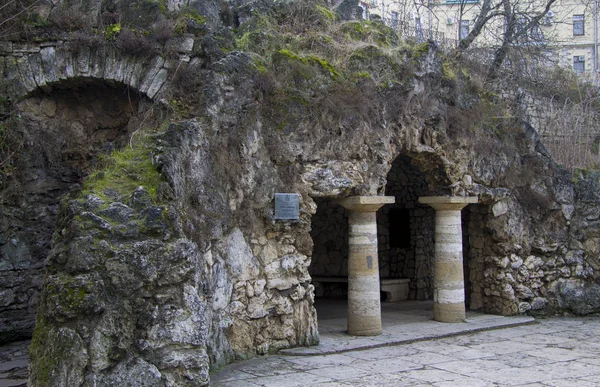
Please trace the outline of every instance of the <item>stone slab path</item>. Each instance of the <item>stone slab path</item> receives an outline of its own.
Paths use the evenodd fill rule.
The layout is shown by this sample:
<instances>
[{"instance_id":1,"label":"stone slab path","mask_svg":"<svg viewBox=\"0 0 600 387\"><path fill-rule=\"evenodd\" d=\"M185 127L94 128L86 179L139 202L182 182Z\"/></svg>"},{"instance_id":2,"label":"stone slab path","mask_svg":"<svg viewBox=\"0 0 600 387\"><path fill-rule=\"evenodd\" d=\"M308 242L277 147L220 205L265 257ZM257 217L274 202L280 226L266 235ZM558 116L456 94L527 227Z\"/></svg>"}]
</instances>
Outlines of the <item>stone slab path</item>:
<instances>
[{"instance_id":1,"label":"stone slab path","mask_svg":"<svg viewBox=\"0 0 600 387\"><path fill-rule=\"evenodd\" d=\"M479 331L535 323L534 317L526 316L499 316L467 311L465 323L441 323L433 320L433 303L429 301L404 301L381 304L381 309L383 333L377 336L350 336L346 333L347 321L346 300L319 300L316 304L319 326L320 342L318 346L280 350L280 354L295 355L313 355L339 353L353 350L374 348L396 344L408 343L428 339L449 337L461 334L472 333Z\"/></svg>"},{"instance_id":2,"label":"stone slab path","mask_svg":"<svg viewBox=\"0 0 600 387\"><path fill-rule=\"evenodd\" d=\"M31 341L21 341L0 347L0 387L22 387L27 386L28 370L28 348Z\"/></svg>"},{"instance_id":3,"label":"stone slab path","mask_svg":"<svg viewBox=\"0 0 600 387\"><path fill-rule=\"evenodd\" d=\"M328 354L279 355L263 357L227 366L211 376L213 386L250 386L437 386L467 387L510 386L548 387L595 387L600 385L600 317L580 318L552 318L539 320L535 323L449 337L443 337L366 349L349 350ZM0 347L0 387L23 387L27 385L28 340Z\"/></svg>"},{"instance_id":4,"label":"stone slab path","mask_svg":"<svg viewBox=\"0 0 600 387\"><path fill-rule=\"evenodd\" d=\"M600 317L580 318L553 318L540 320L536 323L463 335L326 355L304 356L277 355L259 358L227 366L211 376L213 386L362 386L413 386L490 387L494 386L597 387L600 383Z\"/></svg>"}]
</instances>

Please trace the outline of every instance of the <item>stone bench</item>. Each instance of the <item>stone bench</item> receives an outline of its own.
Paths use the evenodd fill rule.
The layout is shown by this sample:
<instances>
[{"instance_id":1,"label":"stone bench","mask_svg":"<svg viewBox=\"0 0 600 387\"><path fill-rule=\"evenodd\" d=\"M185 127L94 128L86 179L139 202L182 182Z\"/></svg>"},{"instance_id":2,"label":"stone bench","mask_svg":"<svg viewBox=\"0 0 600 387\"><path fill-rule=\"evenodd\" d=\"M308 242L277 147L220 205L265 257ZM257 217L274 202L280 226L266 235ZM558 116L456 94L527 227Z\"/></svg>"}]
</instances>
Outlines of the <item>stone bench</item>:
<instances>
[{"instance_id":1,"label":"stone bench","mask_svg":"<svg viewBox=\"0 0 600 387\"><path fill-rule=\"evenodd\" d=\"M384 301L389 302L408 300L410 278L380 278L380 290L385 293L386 296ZM323 277L317 276L312 278L312 281L316 288L318 283L348 283L348 277Z\"/></svg>"}]
</instances>

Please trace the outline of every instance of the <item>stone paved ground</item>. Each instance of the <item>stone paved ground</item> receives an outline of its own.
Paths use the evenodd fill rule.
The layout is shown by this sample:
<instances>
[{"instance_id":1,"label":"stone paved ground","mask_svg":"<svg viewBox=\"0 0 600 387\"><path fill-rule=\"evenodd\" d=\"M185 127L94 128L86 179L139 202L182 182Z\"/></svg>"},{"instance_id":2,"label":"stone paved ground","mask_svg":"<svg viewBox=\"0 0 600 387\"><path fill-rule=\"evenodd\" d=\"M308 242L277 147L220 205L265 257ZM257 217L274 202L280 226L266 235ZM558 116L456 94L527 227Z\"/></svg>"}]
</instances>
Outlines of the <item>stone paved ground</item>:
<instances>
[{"instance_id":1,"label":"stone paved ground","mask_svg":"<svg viewBox=\"0 0 600 387\"><path fill-rule=\"evenodd\" d=\"M595 387L600 385L600 317L581 318L555 318L540 320L537 324L487 331L473 334L358 351L354 351L321 356L270 356L230 365L212 376L214 386L381 386L426 386L477 387L500 386ZM26 386L27 372L27 349L29 342L25 341L0 347L0 387Z\"/></svg>"},{"instance_id":2,"label":"stone paved ground","mask_svg":"<svg viewBox=\"0 0 600 387\"><path fill-rule=\"evenodd\" d=\"M27 384L28 371L27 367L28 359L28 353L29 341L22 341L0 347L0 387L7 387L26 386Z\"/></svg>"},{"instance_id":3,"label":"stone paved ground","mask_svg":"<svg viewBox=\"0 0 600 387\"><path fill-rule=\"evenodd\" d=\"M541 320L536 324L490 331L473 334L359 351L354 351L321 356L269 356L227 366L218 373L212 375L213 385L238 387L251 386L429 386L473 387L506 386L596 387L600 385L600 317L581 318L554 318Z\"/></svg>"}]
</instances>

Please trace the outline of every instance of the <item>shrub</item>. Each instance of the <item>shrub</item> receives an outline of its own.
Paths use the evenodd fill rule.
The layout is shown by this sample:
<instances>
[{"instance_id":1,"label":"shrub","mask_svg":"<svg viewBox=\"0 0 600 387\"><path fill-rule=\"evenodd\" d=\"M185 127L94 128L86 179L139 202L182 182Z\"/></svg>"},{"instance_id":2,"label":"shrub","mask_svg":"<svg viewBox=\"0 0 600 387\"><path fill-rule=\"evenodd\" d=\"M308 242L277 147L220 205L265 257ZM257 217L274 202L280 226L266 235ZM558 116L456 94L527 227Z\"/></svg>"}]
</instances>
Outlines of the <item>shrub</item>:
<instances>
[{"instance_id":1,"label":"shrub","mask_svg":"<svg viewBox=\"0 0 600 387\"><path fill-rule=\"evenodd\" d=\"M120 32L117 37L115 43L116 47L121 51L126 54L138 57L149 57L154 55L157 51L153 44L146 36L130 30L125 29Z\"/></svg>"},{"instance_id":2,"label":"shrub","mask_svg":"<svg viewBox=\"0 0 600 387\"><path fill-rule=\"evenodd\" d=\"M72 8L71 9L59 8L50 14L49 20L54 25L62 30L71 32L72 31L89 29L90 21L88 17L82 13Z\"/></svg>"},{"instance_id":3,"label":"shrub","mask_svg":"<svg viewBox=\"0 0 600 387\"><path fill-rule=\"evenodd\" d=\"M149 37L161 45L165 45L167 41L173 37L175 33L175 27L171 21L163 19L158 22L154 24L150 33Z\"/></svg>"},{"instance_id":4,"label":"shrub","mask_svg":"<svg viewBox=\"0 0 600 387\"><path fill-rule=\"evenodd\" d=\"M90 48L88 49L96 50L103 47L106 43L104 39L100 36L96 34L85 32L77 31L72 34L71 38L67 44L68 49L72 52L79 52L83 49Z\"/></svg>"}]
</instances>

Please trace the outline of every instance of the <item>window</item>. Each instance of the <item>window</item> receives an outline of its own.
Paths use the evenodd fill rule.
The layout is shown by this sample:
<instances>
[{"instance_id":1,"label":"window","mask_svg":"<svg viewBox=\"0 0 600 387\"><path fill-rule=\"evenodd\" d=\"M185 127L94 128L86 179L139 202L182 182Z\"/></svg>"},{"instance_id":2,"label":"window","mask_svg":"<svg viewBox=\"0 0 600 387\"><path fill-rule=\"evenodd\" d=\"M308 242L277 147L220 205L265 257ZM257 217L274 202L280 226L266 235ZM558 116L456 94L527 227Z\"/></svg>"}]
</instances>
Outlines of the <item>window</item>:
<instances>
[{"instance_id":1,"label":"window","mask_svg":"<svg viewBox=\"0 0 600 387\"><path fill-rule=\"evenodd\" d=\"M573 69L576 73L581 74L585 71L585 56L574 56L573 59Z\"/></svg>"},{"instance_id":2,"label":"window","mask_svg":"<svg viewBox=\"0 0 600 387\"><path fill-rule=\"evenodd\" d=\"M368 18L368 11L367 13L368 6L366 3L362 2L359 5L359 6L362 10L362 16L363 20L367 20Z\"/></svg>"},{"instance_id":3,"label":"window","mask_svg":"<svg viewBox=\"0 0 600 387\"><path fill-rule=\"evenodd\" d=\"M462 20L460 21L459 30L459 38L460 40L464 39L468 36L469 32L469 27L470 21L468 20Z\"/></svg>"},{"instance_id":4,"label":"window","mask_svg":"<svg viewBox=\"0 0 600 387\"><path fill-rule=\"evenodd\" d=\"M423 41L424 37L423 32L423 28L422 28L420 16L415 16L414 20L415 20L416 37L418 41Z\"/></svg>"},{"instance_id":5,"label":"window","mask_svg":"<svg viewBox=\"0 0 600 387\"><path fill-rule=\"evenodd\" d=\"M389 212L388 216L389 226L389 243L391 248L402 248L406 249L411 247L411 237L410 214L408 209L393 208Z\"/></svg>"},{"instance_id":6,"label":"window","mask_svg":"<svg viewBox=\"0 0 600 387\"><path fill-rule=\"evenodd\" d=\"M576 36L582 36L585 34L584 21L584 15L573 15L573 35Z\"/></svg>"},{"instance_id":7,"label":"window","mask_svg":"<svg viewBox=\"0 0 600 387\"><path fill-rule=\"evenodd\" d=\"M398 25L398 12L391 11L391 24L392 28L396 28Z\"/></svg>"},{"instance_id":8,"label":"window","mask_svg":"<svg viewBox=\"0 0 600 387\"><path fill-rule=\"evenodd\" d=\"M524 43L528 41L529 40L528 33L527 29L528 21L526 18L522 17L515 19L515 23L514 30L515 38L518 43Z\"/></svg>"},{"instance_id":9,"label":"window","mask_svg":"<svg viewBox=\"0 0 600 387\"><path fill-rule=\"evenodd\" d=\"M544 42L545 40L545 38L542 29L538 26L533 26L530 33L532 40L536 42Z\"/></svg>"}]
</instances>

